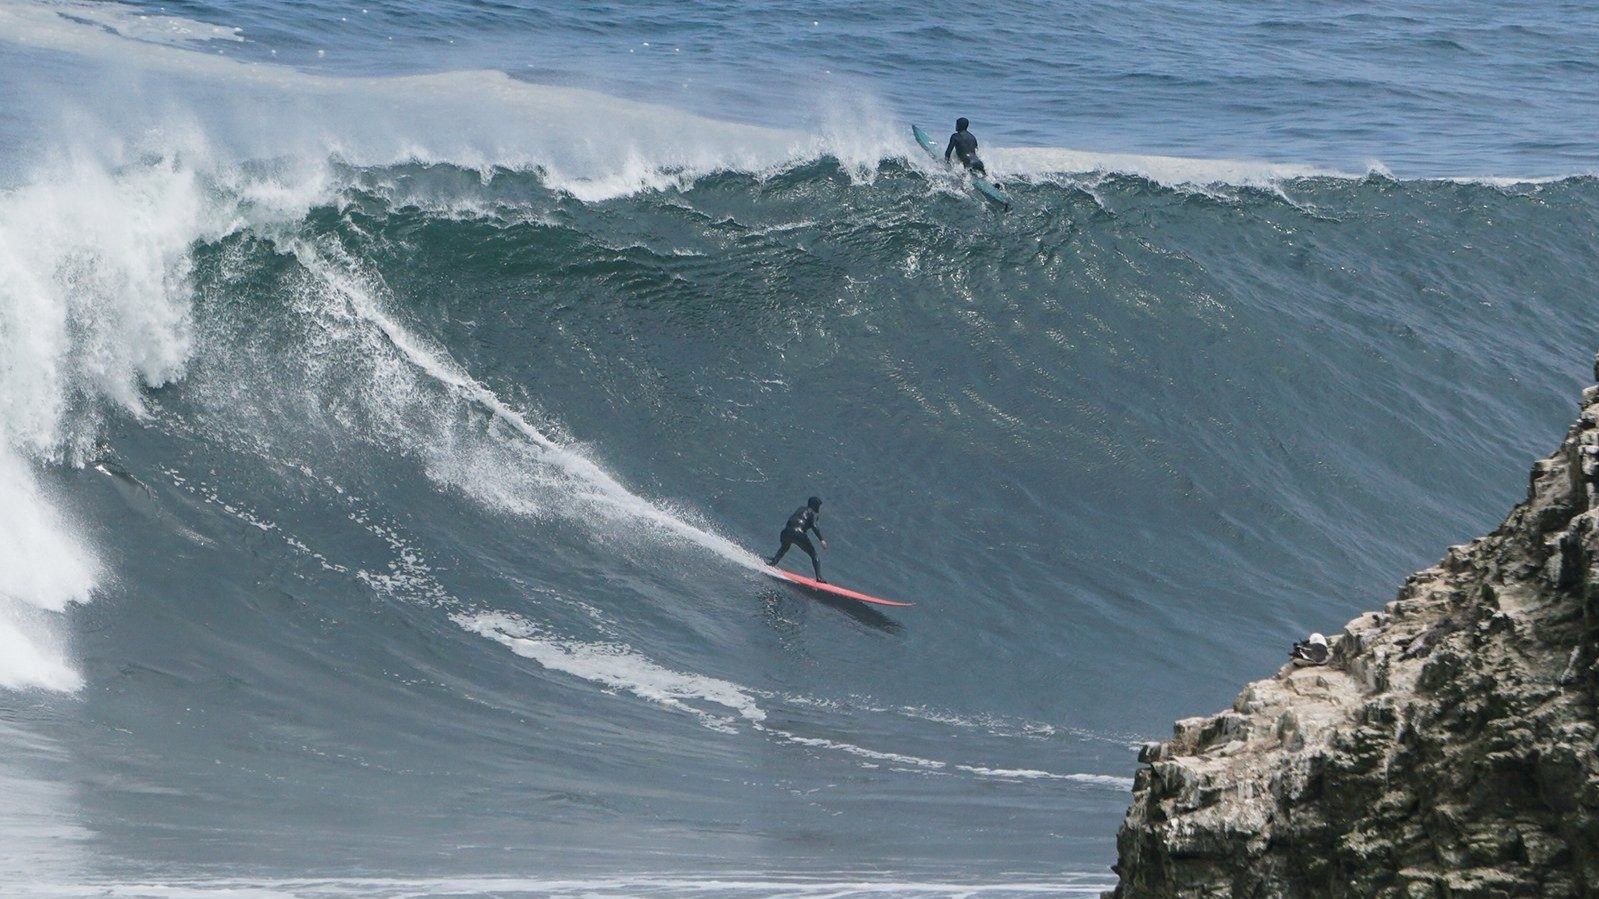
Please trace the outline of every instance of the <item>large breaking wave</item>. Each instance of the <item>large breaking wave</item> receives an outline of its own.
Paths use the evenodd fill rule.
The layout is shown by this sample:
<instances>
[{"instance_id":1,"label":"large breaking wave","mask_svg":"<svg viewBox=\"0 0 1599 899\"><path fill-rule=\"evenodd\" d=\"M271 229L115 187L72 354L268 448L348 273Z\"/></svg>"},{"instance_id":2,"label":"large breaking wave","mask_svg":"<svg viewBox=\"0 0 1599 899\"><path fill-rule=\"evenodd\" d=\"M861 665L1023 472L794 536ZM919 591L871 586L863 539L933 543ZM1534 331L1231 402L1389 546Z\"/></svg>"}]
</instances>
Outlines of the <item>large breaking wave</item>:
<instances>
[{"instance_id":1,"label":"large breaking wave","mask_svg":"<svg viewBox=\"0 0 1599 899\"><path fill-rule=\"evenodd\" d=\"M304 869L339 866L337 847L364 826L316 798L348 790L378 804L400 781L432 796L435 758L453 758L520 840L577 830L639 854L725 832L745 856L835 835L837 803L868 802L899 814L908 859L959 859L969 803L992 829L1018 815L1032 826L984 851L1034 860L1116 811L1129 742L1184 710L1226 698L1240 671L1276 663L1284 637L1335 625L1448 542L1482 530L1515 494L1525 457L1552 441L1592 337L1585 329L1599 188L1592 178L1411 180L1298 166L999 148L990 158L1018 202L1002 215L918 154L901 123L866 100L802 133L742 126L487 73L335 80L177 49L112 6L0 7L2 30L27 53L76 53L111 86L101 100L73 96L34 112L52 158L22 147L0 200L0 689L80 702L80 714L45 720L107 787L87 798L101 839L156 853L126 820L207 834L225 865L249 856L260 835L306 825ZM828 496L834 578L918 600L902 616L800 600L749 575L791 505L815 490ZM214 806L258 773L275 784L308 782L288 820L259 794ZM1149 691L1150 670L1183 671L1180 685ZM751 790L770 801L770 820L748 821ZM129 733L138 753L78 733Z\"/></svg>"}]
</instances>

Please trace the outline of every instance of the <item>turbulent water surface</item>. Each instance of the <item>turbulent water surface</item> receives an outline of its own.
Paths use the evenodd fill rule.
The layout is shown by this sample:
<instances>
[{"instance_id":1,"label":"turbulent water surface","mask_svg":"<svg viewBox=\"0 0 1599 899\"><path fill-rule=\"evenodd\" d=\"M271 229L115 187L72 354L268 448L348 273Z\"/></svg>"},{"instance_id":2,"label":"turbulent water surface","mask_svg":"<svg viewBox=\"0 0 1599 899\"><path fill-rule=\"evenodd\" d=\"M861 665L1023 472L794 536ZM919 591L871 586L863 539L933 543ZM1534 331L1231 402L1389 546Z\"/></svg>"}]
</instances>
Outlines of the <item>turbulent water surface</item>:
<instances>
[{"instance_id":1,"label":"turbulent water surface","mask_svg":"<svg viewBox=\"0 0 1599 899\"><path fill-rule=\"evenodd\" d=\"M1385 601L1400 577L1489 526L1520 493L1527 460L1556 442L1590 351L1599 183L1592 177L1599 17L1582 6L1507 13L1482 3L1266 4L1227 12L1159 2L1136 14L1108 4L700 5L329 4L0 4L0 276L0 894L128 896L1089 895L1106 886L1137 744L1275 667L1290 641ZM888 610L796 592L757 570L789 511L820 493L828 576L916 606ZM954 114L971 115L1015 206L1003 214L919 153L909 123L941 130Z\"/></svg>"}]
</instances>

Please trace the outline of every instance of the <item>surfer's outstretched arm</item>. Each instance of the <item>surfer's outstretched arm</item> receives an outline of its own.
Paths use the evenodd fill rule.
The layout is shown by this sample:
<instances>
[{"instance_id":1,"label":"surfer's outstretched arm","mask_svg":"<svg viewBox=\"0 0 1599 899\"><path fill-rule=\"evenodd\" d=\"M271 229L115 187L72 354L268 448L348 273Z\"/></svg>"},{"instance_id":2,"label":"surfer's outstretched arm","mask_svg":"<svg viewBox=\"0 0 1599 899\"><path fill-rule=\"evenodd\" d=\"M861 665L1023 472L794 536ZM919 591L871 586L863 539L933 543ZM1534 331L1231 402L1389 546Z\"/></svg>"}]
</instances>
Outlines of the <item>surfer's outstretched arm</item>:
<instances>
[{"instance_id":1,"label":"surfer's outstretched arm","mask_svg":"<svg viewBox=\"0 0 1599 899\"><path fill-rule=\"evenodd\" d=\"M950 161L952 155L956 149L956 142L955 135L952 134L946 149L944 156L946 163Z\"/></svg>"}]
</instances>

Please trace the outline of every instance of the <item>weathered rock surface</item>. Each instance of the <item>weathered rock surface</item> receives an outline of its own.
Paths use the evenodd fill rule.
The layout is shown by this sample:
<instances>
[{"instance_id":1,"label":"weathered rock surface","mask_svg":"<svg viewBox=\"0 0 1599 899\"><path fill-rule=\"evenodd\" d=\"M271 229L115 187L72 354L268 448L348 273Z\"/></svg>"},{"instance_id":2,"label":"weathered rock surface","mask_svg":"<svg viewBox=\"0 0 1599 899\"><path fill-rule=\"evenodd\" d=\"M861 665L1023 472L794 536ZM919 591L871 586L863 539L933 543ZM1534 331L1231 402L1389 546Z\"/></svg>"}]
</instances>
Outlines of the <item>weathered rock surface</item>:
<instances>
[{"instance_id":1,"label":"weathered rock surface","mask_svg":"<svg viewBox=\"0 0 1599 899\"><path fill-rule=\"evenodd\" d=\"M1449 550L1439 565L1411 576L1386 609L1357 617L1334 642L1333 661L1326 667L1292 668L1245 688L1228 712L1177 722L1173 739L1144 746L1130 810L1118 835L1117 899L1360 897L1599 897L1599 386L1584 390L1582 415L1554 454L1534 465L1528 496L1491 535Z\"/></svg>"}]
</instances>

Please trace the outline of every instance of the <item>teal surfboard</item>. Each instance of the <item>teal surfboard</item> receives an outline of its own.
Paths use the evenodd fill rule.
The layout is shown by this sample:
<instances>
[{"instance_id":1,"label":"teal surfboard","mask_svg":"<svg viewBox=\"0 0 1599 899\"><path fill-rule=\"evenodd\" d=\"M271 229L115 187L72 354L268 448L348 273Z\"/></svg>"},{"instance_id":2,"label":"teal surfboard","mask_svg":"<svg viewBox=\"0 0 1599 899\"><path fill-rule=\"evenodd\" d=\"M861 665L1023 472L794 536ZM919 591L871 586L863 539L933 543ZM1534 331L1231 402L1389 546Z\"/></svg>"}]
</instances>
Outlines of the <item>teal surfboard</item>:
<instances>
[{"instance_id":1,"label":"teal surfboard","mask_svg":"<svg viewBox=\"0 0 1599 899\"><path fill-rule=\"evenodd\" d=\"M973 175L971 179L974 187L988 199L1007 209L1011 206L1007 195L985 177ZM943 155L926 132L919 127L913 124L912 128L915 139L929 155L937 161L943 161Z\"/></svg>"}]
</instances>

